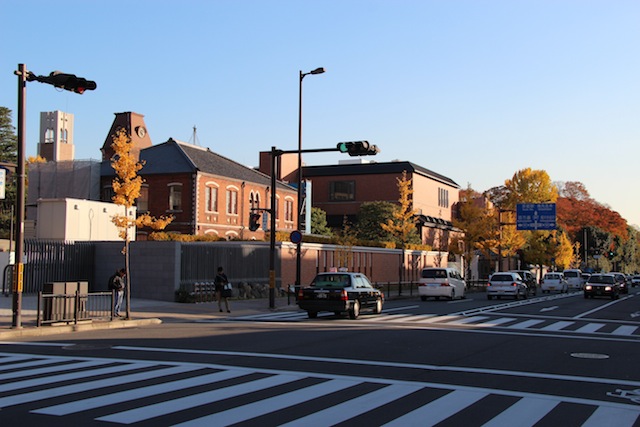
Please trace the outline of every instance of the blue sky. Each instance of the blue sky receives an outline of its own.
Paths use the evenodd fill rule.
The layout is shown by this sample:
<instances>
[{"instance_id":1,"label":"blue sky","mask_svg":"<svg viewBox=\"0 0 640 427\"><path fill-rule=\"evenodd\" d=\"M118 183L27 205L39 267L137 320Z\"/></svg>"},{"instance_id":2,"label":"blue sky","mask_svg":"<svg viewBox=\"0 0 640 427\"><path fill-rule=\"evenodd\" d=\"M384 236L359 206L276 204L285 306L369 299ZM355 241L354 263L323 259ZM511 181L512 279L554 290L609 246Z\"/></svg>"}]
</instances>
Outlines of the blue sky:
<instances>
[{"instance_id":1,"label":"blue sky","mask_svg":"<svg viewBox=\"0 0 640 427\"><path fill-rule=\"evenodd\" d=\"M636 0L341 0L310 1L288 0L146 0L42 1L2 0L0 104L17 111L17 77L12 73L20 62L40 76L58 69L97 81L98 89L80 96L32 81L27 88L27 155L36 155L40 111L61 110L75 114L76 159L98 158L116 112L132 111L143 114L154 145L171 138L193 142L193 127L197 126L197 143L248 166L258 166L258 151L297 149L298 73L325 66L326 74L306 76L303 91L303 148L329 148L341 141L368 140L382 149L375 161L408 160L481 191L500 185L521 168L545 169L553 181L581 181L595 199L618 212L631 224L640 224L639 168L640 148L640 3ZM305 164L335 164L346 156L327 153L305 155Z\"/></svg>"}]
</instances>

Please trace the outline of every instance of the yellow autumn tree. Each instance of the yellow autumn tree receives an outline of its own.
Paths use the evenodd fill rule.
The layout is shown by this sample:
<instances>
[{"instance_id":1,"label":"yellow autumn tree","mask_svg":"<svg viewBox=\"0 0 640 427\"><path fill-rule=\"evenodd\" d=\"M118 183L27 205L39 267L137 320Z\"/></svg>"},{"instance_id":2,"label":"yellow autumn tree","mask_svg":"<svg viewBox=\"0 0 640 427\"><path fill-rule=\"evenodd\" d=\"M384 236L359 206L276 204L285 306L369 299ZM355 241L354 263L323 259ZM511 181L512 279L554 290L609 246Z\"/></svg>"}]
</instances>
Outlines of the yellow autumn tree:
<instances>
[{"instance_id":1,"label":"yellow autumn tree","mask_svg":"<svg viewBox=\"0 0 640 427\"><path fill-rule=\"evenodd\" d=\"M132 143L130 138L125 130L121 128L114 135L111 147L114 151L114 155L111 160L111 165L116 175L112 182L114 194L112 201L123 208L124 213L115 215L111 219L118 229L120 237L126 242L122 252L125 256L126 282L126 319L130 319L130 273L129 250L131 233L138 227L149 227L155 230L162 230L173 220L173 216L155 218L146 213L140 215L136 218L130 212L140 194L140 190L144 180L137 174L143 168L143 162L139 162L131 153Z\"/></svg>"}]
</instances>

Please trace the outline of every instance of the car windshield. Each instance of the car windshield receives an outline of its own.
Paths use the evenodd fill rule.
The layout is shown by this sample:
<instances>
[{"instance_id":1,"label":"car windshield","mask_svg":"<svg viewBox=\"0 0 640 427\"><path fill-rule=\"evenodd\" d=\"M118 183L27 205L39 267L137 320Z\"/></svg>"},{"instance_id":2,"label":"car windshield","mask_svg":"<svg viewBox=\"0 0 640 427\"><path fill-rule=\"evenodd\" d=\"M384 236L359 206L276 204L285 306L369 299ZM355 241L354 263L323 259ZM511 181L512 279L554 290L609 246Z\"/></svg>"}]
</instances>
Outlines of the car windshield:
<instances>
[{"instance_id":1,"label":"car windshield","mask_svg":"<svg viewBox=\"0 0 640 427\"><path fill-rule=\"evenodd\" d=\"M560 279L561 276L557 274L546 274L545 277L545 279L557 280Z\"/></svg>"},{"instance_id":2,"label":"car windshield","mask_svg":"<svg viewBox=\"0 0 640 427\"><path fill-rule=\"evenodd\" d=\"M509 274L495 274L491 276L490 281L493 282L509 282L514 280L513 276Z\"/></svg>"},{"instance_id":3,"label":"car windshield","mask_svg":"<svg viewBox=\"0 0 640 427\"><path fill-rule=\"evenodd\" d=\"M350 286L350 279L349 275L345 274L324 274L316 277L310 286L323 287L331 287L342 288Z\"/></svg>"},{"instance_id":4,"label":"car windshield","mask_svg":"<svg viewBox=\"0 0 640 427\"><path fill-rule=\"evenodd\" d=\"M570 271L566 272L564 274L565 277L569 277L573 278L578 277L578 273L577 272L573 272Z\"/></svg>"},{"instance_id":5,"label":"car windshield","mask_svg":"<svg viewBox=\"0 0 640 427\"><path fill-rule=\"evenodd\" d=\"M595 275L589 279L589 283L594 283L611 284L615 283L615 278L611 276Z\"/></svg>"},{"instance_id":6,"label":"car windshield","mask_svg":"<svg viewBox=\"0 0 640 427\"><path fill-rule=\"evenodd\" d=\"M446 270L442 269L430 269L426 270L423 270L421 274L422 278L447 278L447 274Z\"/></svg>"}]
</instances>

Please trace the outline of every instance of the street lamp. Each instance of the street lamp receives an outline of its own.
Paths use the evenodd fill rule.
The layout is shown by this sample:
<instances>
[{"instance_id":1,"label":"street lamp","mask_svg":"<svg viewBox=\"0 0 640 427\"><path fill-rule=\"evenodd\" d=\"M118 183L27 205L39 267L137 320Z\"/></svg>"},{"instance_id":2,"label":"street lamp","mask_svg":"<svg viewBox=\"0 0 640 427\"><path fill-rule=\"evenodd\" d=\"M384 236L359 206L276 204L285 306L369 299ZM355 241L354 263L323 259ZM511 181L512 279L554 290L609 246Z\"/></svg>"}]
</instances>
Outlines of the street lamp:
<instances>
[{"instance_id":1,"label":"street lamp","mask_svg":"<svg viewBox=\"0 0 640 427\"><path fill-rule=\"evenodd\" d=\"M302 198L302 84L303 80L306 75L313 75L325 73L324 67L319 67L309 72L305 73L301 71L299 73L299 98L298 121L298 140L297 191L297 212L298 230L302 232L301 226ZM301 286L301 242L297 242L296 259L296 275L295 286ZM305 221L309 221L309 212L306 213Z\"/></svg>"}]
</instances>

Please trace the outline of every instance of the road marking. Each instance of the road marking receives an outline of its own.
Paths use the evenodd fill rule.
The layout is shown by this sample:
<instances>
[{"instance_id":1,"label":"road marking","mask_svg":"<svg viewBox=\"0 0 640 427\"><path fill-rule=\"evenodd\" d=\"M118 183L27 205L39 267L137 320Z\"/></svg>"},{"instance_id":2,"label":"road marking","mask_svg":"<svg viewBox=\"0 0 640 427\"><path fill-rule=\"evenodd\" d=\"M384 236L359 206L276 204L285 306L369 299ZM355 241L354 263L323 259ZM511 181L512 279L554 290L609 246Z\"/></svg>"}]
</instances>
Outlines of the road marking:
<instances>
[{"instance_id":1,"label":"road marking","mask_svg":"<svg viewBox=\"0 0 640 427\"><path fill-rule=\"evenodd\" d=\"M620 326L611 333L614 335L626 335L624 336L632 335L638 328L637 326L623 325L621 326Z\"/></svg>"},{"instance_id":2,"label":"road marking","mask_svg":"<svg viewBox=\"0 0 640 427\"><path fill-rule=\"evenodd\" d=\"M551 311L555 310L559 308L559 306L552 306L550 307L546 307L541 309L540 312L544 312Z\"/></svg>"},{"instance_id":3,"label":"road marking","mask_svg":"<svg viewBox=\"0 0 640 427\"><path fill-rule=\"evenodd\" d=\"M64 358L24 354L25 359L42 358L58 362L66 361L70 371L79 376L75 384L69 383L77 378L63 379L58 388L55 383L46 390L58 404L30 411L34 413L61 416L98 409L95 420L126 424L152 420L157 424L167 424L168 420L159 417L181 412L182 427L205 425L227 425L257 420L269 414L278 417L277 412L309 401L322 402L322 397L332 394L334 403L323 404L306 414L299 413L299 417L282 425L299 427L331 425L344 422L369 413L385 405L389 414L387 427L433 425L455 415L489 395L499 398L511 398L507 409L495 411L485 426L532 426L538 422L553 421L545 419L561 402L586 406L578 409L592 414L582 426L602 426L614 419L616 427L632 427L640 418L640 406L631 404L526 392L449 384L304 372L222 366L216 364L70 357ZM69 395L69 402L60 404L60 397L72 393L57 393L73 387L81 391L85 377L71 367L75 364L89 361L109 366L116 361L123 364L150 367L167 374L154 377L156 381L171 375L189 374L198 370L221 370L212 374L202 375L136 388L136 381L128 381L134 388L124 389L102 396L96 396L78 401ZM409 396L424 400L420 407L404 414L394 403ZM340 391L365 384L369 386L342 399ZM621 384L625 381L590 377L591 383ZM171 349L162 349L167 352L203 354L203 351ZM188 420L189 409L200 407L198 418ZM143 399L138 403L143 406L121 405L129 409L121 410L120 403ZM217 411L216 402L239 398ZM201 385L215 384L213 389L202 391ZM216 386L225 377L236 381ZM288 384L289 388L281 394L277 388ZM554 375L541 374L541 378L554 379ZM378 367L386 362L370 361ZM174 387L181 381L185 382L179 389ZM437 390L437 398L428 398ZM97 380L84 383L96 385ZM229 353L206 351L210 354ZM258 392L268 396L261 399ZM34 366L31 372L41 369ZM107 386L102 392L110 392ZM256 397L246 398L251 393Z\"/></svg>"},{"instance_id":4,"label":"road marking","mask_svg":"<svg viewBox=\"0 0 640 427\"><path fill-rule=\"evenodd\" d=\"M605 326L605 324L599 323L589 323L585 325L576 330L575 332L586 333L590 333L595 332L601 328Z\"/></svg>"},{"instance_id":5,"label":"road marking","mask_svg":"<svg viewBox=\"0 0 640 427\"><path fill-rule=\"evenodd\" d=\"M558 321L544 327L540 328L540 330L549 331L557 331L561 330L570 325L575 324L575 322L565 321Z\"/></svg>"},{"instance_id":6,"label":"road marking","mask_svg":"<svg viewBox=\"0 0 640 427\"><path fill-rule=\"evenodd\" d=\"M437 424L489 395L487 392L481 392L462 390L456 390L398 418L384 425L384 427L406 427L410 426L423 427L431 427Z\"/></svg>"},{"instance_id":7,"label":"road marking","mask_svg":"<svg viewBox=\"0 0 640 427\"><path fill-rule=\"evenodd\" d=\"M544 320L536 319L530 319L508 326L508 328L519 329L526 329L531 327L532 326L542 323L544 323Z\"/></svg>"}]
</instances>

